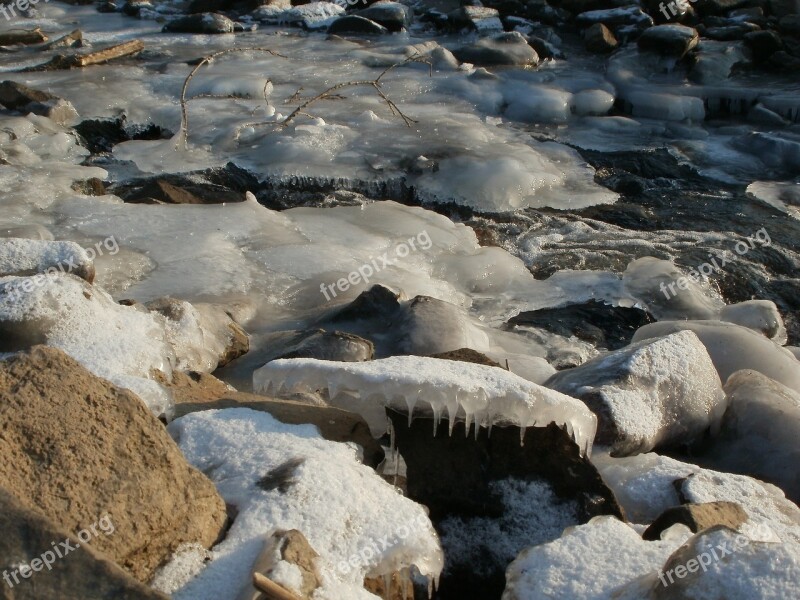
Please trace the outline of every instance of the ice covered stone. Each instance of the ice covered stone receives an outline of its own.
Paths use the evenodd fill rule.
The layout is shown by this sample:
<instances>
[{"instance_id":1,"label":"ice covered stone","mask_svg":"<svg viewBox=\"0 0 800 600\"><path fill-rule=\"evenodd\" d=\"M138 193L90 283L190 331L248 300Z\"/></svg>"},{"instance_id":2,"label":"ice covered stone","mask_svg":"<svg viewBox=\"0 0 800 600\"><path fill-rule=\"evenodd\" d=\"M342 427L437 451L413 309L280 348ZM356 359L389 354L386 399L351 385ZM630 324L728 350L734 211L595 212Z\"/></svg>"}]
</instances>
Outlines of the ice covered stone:
<instances>
[{"instance_id":1,"label":"ice covered stone","mask_svg":"<svg viewBox=\"0 0 800 600\"><path fill-rule=\"evenodd\" d=\"M57 273L71 273L91 283L94 279L95 271L92 261L85 250L76 242L13 238L0 238L0 277L7 276L23 276L41 274L46 272Z\"/></svg>"},{"instance_id":2,"label":"ice covered stone","mask_svg":"<svg viewBox=\"0 0 800 600\"><path fill-rule=\"evenodd\" d=\"M705 346L723 382L736 371L751 369L759 372L800 393L800 371L797 367L797 361L792 353L755 331L735 324L712 320L696 321L663 321L646 325L638 330L632 340L636 342L655 337L660 337L684 330L693 331Z\"/></svg>"},{"instance_id":3,"label":"ice covered stone","mask_svg":"<svg viewBox=\"0 0 800 600\"><path fill-rule=\"evenodd\" d=\"M598 417L597 445L609 447L613 456L621 456L645 452L657 447L689 443L710 428L717 429L726 407L719 377L705 347L692 332L682 332L658 340L641 342L596 358L578 367L557 373L546 382L547 386L569 395L580 398Z\"/></svg>"},{"instance_id":4,"label":"ice covered stone","mask_svg":"<svg viewBox=\"0 0 800 600\"><path fill-rule=\"evenodd\" d=\"M474 421L476 428L508 423L519 427L544 426L552 422L567 429L584 452L589 452L596 428L596 418L584 404L559 392L538 385L497 367L416 356L397 356L363 363L347 363L306 359L273 360L253 374L254 390L272 393L327 389L332 400L342 391L357 396L366 408L376 403L406 413L411 421L416 409L429 416L433 414L435 425L443 417L448 419L451 430L457 419L466 421L467 432Z\"/></svg>"}]
</instances>

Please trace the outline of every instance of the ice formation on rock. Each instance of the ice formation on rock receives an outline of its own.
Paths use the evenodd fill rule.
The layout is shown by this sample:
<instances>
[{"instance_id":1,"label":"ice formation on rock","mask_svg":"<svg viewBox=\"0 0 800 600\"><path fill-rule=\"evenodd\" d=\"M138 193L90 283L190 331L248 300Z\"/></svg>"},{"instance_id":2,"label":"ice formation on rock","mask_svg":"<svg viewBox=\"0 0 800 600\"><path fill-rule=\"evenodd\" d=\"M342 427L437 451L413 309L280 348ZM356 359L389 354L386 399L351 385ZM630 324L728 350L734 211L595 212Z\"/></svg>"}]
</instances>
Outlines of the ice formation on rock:
<instances>
[{"instance_id":1,"label":"ice formation on rock","mask_svg":"<svg viewBox=\"0 0 800 600\"><path fill-rule=\"evenodd\" d=\"M212 550L213 559L197 577L182 584L173 597L177 600L232 600L249 580L251 565L263 548L265 536L277 529L297 529L303 533L321 558L317 564L323 583L314 598L376 598L363 590L363 578L384 576L396 572L408 574L412 567L431 581L437 580L443 566L443 557L437 535L423 507L404 497L370 468L362 464L353 445L324 440L313 425L284 425L266 413L245 409L227 409L194 413L175 420L168 428L190 463L209 475L226 501L238 508L238 514L226 538Z\"/></svg>"},{"instance_id":2,"label":"ice formation on rock","mask_svg":"<svg viewBox=\"0 0 800 600\"><path fill-rule=\"evenodd\" d=\"M37 240L14 238L0 238L0 276L42 274L49 270L51 272L69 272L90 281L94 278L94 268L91 260L85 250L76 242L60 241Z\"/></svg>"},{"instance_id":3,"label":"ice formation on rock","mask_svg":"<svg viewBox=\"0 0 800 600\"><path fill-rule=\"evenodd\" d=\"M600 418L596 444L610 447L614 456L646 452L659 445L689 443L709 429L716 431L727 406L719 377L705 347L692 331L684 331L655 340L646 340L596 358L575 368L557 372L544 385L583 400Z\"/></svg>"},{"instance_id":4,"label":"ice formation on rock","mask_svg":"<svg viewBox=\"0 0 800 600\"><path fill-rule=\"evenodd\" d=\"M362 363L348 363L307 359L288 359L272 361L253 374L254 389L268 394L327 389L330 399L345 391L358 396L364 404L381 404L408 414L411 421L415 410L421 409L432 415L436 427L443 416L448 419L451 432L457 418L465 420L467 433L474 421L476 428L507 424L521 427L544 426L552 422L566 428L583 452L589 453L596 429L596 418L583 403L561 393L540 386L497 367L416 356L398 356Z\"/></svg>"}]
</instances>

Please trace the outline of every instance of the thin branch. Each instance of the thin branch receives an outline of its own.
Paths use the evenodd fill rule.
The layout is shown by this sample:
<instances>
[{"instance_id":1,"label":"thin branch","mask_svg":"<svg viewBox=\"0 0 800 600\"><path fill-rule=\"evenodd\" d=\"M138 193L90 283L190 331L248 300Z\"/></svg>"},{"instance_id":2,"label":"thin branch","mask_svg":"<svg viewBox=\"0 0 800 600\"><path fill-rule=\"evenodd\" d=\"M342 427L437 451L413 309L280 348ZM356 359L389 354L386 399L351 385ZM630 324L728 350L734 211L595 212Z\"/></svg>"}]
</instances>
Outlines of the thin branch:
<instances>
[{"instance_id":1,"label":"thin branch","mask_svg":"<svg viewBox=\"0 0 800 600\"><path fill-rule=\"evenodd\" d=\"M181 146L186 150L188 142L188 113L186 93L190 82L202 66L225 54L249 52L265 52L277 57L286 58L284 55L267 48L230 48L215 53L202 59L194 68L186 78L182 87L180 100L181 106L181 123L176 147ZM266 99L266 86L265 84L264 93Z\"/></svg>"}]
</instances>

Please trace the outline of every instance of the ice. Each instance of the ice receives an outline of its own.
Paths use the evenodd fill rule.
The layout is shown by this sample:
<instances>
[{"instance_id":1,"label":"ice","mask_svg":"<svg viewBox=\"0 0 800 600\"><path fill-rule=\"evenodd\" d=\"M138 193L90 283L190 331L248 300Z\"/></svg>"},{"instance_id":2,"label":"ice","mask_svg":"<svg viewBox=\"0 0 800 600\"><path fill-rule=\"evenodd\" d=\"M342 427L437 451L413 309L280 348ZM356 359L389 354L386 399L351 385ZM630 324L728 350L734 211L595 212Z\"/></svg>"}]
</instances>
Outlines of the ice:
<instances>
[{"instance_id":1,"label":"ice","mask_svg":"<svg viewBox=\"0 0 800 600\"><path fill-rule=\"evenodd\" d=\"M524 550L509 567L506 574L507 584L502 600L540 600L544 598L572 598L578 600L611 600L616 592L630 581L659 569L673 551L684 539L664 541L644 541L631 526L609 516L593 518L589 523L568 529L560 539Z\"/></svg>"},{"instance_id":2,"label":"ice","mask_svg":"<svg viewBox=\"0 0 800 600\"><path fill-rule=\"evenodd\" d=\"M693 331L704 344L723 382L733 373L740 370L749 369L759 372L800 393L800 374L795 357L787 350L753 330L732 323L710 320L705 321L663 321L643 326L634 335L633 342L667 335L684 330Z\"/></svg>"},{"instance_id":3,"label":"ice","mask_svg":"<svg viewBox=\"0 0 800 600\"><path fill-rule=\"evenodd\" d=\"M544 426L552 422L573 432L573 437L583 452L589 453L596 428L596 418L583 403L555 391L542 387L497 367L416 356L398 356L362 363L346 363L308 359L285 359L272 361L253 374L254 389L268 393L284 389L289 392L327 388L332 400L340 392L345 390L359 397L364 404L372 399L401 412L411 412L410 406L437 417L446 416L453 423L454 412L479 426L514 425L519 427Z\"/></svg>"},{"instance_id":4,"label":"ice","mask_svg":"<svg viewBox=\"0 0 800 600\"><path fill-rule=\"evenodd\" d=\"M709 452L713 460L711 465L720 470L756 476L779 486L795 501L800 501L800 478L797 467L800 457L797 441L800 436L800 394L755 371L738 371L730 377L725 388L730 404L724 419L721 437L715 440Z\"/></svg>"},{"instance_id":5,"label":"ice","mask_svg":"<svg viewBox=\"0 0 800 600\"><path fill-rule=\"evenodd\" d=\"M602 415L598 444L610 445L613 455L618 456L649 451L658 446L690 443L709 429L717 431L727 406L719 378L707 351L697 336L688 330L655 340L646 340L596 358L576 368L559 372L546 382L547 386L577 397L585 397L587 404Z\"/></svg>"},{"instance_id":6,"label":"ice","mask_svg":"<svg viewBox=\"0 0 800 600\"><path fill-rule=\"evenodd\" d=\"M747 192L750 196L768 204L789 215L796 219L800 219L800 185L796 182L789 183L783 182L773 182L757 181L750 184L747 188Z\"/></svg>"},{"instance_id":7,"label":"ice","mask_svg":"<svg viewBox=\"0 0 800 600\"><path fill-rule=\"evenodd\" d=\"M232 600L249 581L252 564L262 549L265 536L278 529L299 529L320 556L317 566L325 584L315 597L337 598L374 598L363 590L363 578L382 576L414 566L428 579L437 578L444 564L438 538L423 508L400 494L373 471L358 461L356 449L351 445L323 440L313 425L284 425L265 413L242 408L195 413L176 420L168 427L189 462L209 475L226 501L238 508L238 514L225 540L212 549L213 559L202 572L173 595L174 600ZM281 467L289 472L282 485L269 484L270 473Z\"/></svg>"},{"instance_id":8,"label":"ice","mask_svg":"<svg viewBox=\"0 0 800 600\"><path fill-rule=\"evenodd\" d=\"M761 333L779 345L787 344L788 336L783 320L774 302L770 300L750 300L724 307L720 312L720 320L736 324Z\"/></svg>"}]
</instances>

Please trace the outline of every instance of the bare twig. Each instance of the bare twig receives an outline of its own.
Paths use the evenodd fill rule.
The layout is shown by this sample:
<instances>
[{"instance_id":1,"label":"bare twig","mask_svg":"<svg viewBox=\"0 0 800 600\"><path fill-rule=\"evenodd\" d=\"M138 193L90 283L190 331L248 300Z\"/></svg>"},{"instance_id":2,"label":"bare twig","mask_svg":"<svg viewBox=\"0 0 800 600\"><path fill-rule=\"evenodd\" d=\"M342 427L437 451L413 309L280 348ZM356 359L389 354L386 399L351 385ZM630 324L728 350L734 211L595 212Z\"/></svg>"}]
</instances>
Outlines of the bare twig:
<instances>
[{"instance_id":1,"label":"bare twig","mask_svg":"<svg viewBox=\"0 0 800 600\"><path fill-rule=\"evenodd\" d=\"M284 55L267 48L262 48L231 48L220 51L204 58L197 64L186 78L182 87L180 100L181 106L181 123L176 147L182 145L183 149L186 149L188 141L188 114L186 93L190 82L203 65L210 63L215 59L223 55L234 53L253 52L264 52L277 57L286 58ZM269 82L264 87L264 95L266 100L266 88Z\"/></svg>"},{"instance_id":2,"label":"bare twig","mask_svg":"<svg viewBox=\"0 0 800 600\"><path fill-rule=\"evenodd\" d=\"M272 581L260 573L256 572L253 575L253 586L258 590L264 593L268 600L301 600L299 596Z\"/></svg>"}]
</instances>

